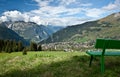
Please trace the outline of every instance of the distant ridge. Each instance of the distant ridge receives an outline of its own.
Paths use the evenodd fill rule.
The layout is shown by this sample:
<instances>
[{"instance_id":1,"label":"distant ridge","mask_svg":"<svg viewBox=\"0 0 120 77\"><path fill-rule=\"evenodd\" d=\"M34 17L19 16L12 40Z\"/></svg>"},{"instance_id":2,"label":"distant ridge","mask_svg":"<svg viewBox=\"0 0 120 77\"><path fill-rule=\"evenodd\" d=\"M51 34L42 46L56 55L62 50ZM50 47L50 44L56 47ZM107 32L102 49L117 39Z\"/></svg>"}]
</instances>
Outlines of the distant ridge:
<instances>
[{"instance_id":1,"label":"distant ridge","mask_svg":"<svg viewBox=\"0 0 120 77\"><path fill-rule=\"evenodd\" d=\"M78 42L76 43L88 42L88 41L90 42L95 41L96 38L109 38L116 39L120 39L120 12L116 13L115 13L108 16L99 20L87 22L86 23L70 26L69 26L57 32L52 35L47 39L39 43L48 43L63 42Z\"/></svg>"}]
</instances>

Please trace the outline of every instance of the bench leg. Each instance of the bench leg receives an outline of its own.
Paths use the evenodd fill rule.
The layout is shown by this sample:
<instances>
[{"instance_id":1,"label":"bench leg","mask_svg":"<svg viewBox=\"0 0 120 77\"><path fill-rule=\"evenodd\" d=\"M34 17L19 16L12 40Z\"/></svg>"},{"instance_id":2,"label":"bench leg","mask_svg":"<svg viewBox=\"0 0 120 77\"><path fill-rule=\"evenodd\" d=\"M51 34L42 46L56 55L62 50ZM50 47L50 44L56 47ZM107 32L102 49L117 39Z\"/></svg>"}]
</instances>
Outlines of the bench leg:
<instances>
[{"instance_id":1,"label":"bench leg","mask_svg":"<svg viewBox=\"0 0 120 77\"><path fill-rule=\"evenodd\" d=\"M91 55L89 66L90 68L91 66L93 58L93 55Z\"/></svg>"},{"instance_id":2,"label":"bench leg","mask_svg":"<svg viewBox=\"0 0 120 77\"><path fill-rule=\"evenodd\" d=\"M104 56L101 56L101 73L103 74L105 70L104 69Z\"/></svg>"}]
</instances>

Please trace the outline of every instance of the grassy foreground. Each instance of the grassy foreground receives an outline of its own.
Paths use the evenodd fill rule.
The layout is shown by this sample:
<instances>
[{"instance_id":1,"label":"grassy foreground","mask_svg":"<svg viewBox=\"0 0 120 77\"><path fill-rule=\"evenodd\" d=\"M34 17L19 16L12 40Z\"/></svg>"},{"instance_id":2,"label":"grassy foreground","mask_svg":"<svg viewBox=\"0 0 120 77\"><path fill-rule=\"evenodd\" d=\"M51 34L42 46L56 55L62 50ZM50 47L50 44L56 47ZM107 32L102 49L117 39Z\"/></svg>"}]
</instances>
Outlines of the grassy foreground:
<instances>
[{"instance_id":1,"label":"grassy foreground","mask_svg":"<svg viewBox=\"0 0 120 77\"><path fill-rule=\"evenodd\" d=\"M86 55L86 53L84 52L28 52L28 54L23 56L21 52L17 52L15 53L9 53L11 54L5 53L0 53L0 77L102 77L100 76L107 77L120 77L120 57L105 57L105 68L106 66L105 74L103 75L101 75L100 70L100 66L99 57L95 58L93 62L92 67L88 67L89 61L90 56Z\"/></svg>"}]
</instances>

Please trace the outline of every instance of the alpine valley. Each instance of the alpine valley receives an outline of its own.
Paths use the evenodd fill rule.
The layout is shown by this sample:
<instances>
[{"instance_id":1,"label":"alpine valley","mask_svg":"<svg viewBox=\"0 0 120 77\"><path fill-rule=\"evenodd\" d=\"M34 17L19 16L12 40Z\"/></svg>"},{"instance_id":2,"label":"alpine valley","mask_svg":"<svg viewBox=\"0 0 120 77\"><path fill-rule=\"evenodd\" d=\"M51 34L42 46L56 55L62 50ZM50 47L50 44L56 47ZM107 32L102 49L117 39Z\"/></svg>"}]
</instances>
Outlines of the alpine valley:
<instances>
[{"instance_id":1,"label":"alpine valley","mask_svg":"<svg viewBox=\"0 0 120 77\"><path fill-rule=\"evenodd\" d=\"M10 39L21 40L25 42L25 39L28 42L33 41L37 43L43 44L44 43L48 43L65 42L69 42L80 43L84 43L86 42L91 43L95 42L95 39L98 38L105 38L120 39L120 12L118 12L110 15L104 18L94 21L84 22L86 23L80 24L64 27L58 26L46 25L48 26L43 25L39 25L35 23L31 22L18 21L12 22L13 21L1 22L0 25L0 39Z\"/></svg>"},{"instance_id":2,"label":"alpine valley","mask_svg":"<svg viewBox=\"0 0 120 77\"><path fill-rule=\"evenodd\" d=\"M88 42L86 43L91 43L95 42L95 39L98 38L109 38L116 39L120 39L120 12L116 13L110 15L106 17L95 21L91 21L81 24L70 26L67 27L58 31L52 35L52 36L45 40L40 43L48 43L63 42L70 42L79 43L83 43Z\"/></svg>"}]
</instances>

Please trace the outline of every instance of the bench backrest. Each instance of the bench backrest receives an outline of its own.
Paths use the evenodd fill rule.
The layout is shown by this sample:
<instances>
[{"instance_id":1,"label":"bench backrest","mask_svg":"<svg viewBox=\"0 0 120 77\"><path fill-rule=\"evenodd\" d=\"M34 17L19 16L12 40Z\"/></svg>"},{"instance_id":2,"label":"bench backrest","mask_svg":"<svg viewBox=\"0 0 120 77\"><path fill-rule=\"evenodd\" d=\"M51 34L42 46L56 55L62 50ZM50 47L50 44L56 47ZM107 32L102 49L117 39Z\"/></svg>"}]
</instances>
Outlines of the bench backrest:
<instances>
[{"instance_id":1,"label":"bench backrest","mask_svg":"<svg viewBox=\"0 0 120 77\"><path fill-rule=\"evenodd\" d=\"M101 54L104 54L106 48L107 49L120 49L120 40L116 40L108 39L96 39L96 41L95 48L102 49L103 49L103 53Z\"/></svg>"}]
</instances>

